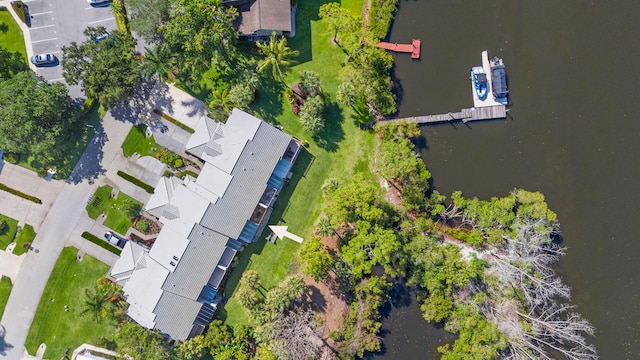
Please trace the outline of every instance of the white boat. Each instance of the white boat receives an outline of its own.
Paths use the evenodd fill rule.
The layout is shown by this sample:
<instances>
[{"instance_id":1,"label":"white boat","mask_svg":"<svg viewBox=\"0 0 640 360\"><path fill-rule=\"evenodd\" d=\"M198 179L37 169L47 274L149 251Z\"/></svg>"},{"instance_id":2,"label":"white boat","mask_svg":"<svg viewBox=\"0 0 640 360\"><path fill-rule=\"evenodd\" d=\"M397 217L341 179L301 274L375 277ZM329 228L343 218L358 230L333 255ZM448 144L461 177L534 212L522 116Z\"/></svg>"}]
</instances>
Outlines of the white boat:
<instances>
[{"instance_id":1,"label":"white boat","mask_svg":"<svg viewBox=\"0 0 640 360\"><path fill-rule=\"evenodd\" d=\"M471 77L476 94L479 100L485 100L488 92L488 85L486 73L483 67L473 67L471 70Z\"/></svg>"}]
</instances>

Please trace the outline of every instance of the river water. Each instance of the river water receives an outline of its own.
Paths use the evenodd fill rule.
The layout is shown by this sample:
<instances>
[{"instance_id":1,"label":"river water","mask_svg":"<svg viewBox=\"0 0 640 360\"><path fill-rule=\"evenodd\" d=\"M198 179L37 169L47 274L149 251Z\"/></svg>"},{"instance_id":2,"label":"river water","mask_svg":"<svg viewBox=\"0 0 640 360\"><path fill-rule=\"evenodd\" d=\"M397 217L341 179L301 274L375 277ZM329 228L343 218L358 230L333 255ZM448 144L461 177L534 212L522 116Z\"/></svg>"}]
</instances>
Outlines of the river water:
<instances>
[{"instance_id":1,"label":"river water","mask_svg":"<svg viewBox=\"0 0 640 360\"><path fill-rule=\"evenodd\" d=\"M504 59L509 81L511 107L509 119L464 124L460 123L422 127L425 144L422 156L433 176L435 188L447 195L460 189L468 197L486 198L505 195L514 187L543 192L551 209L557 213L561 224L563 244L570 249L558 266L558 271L573 290L572 304L596 327L596 337L590 339L603 359L640 359L640 214L639 167L640 136L640 49L638 45L640 1L512 0L473 1L451 0L402 0L388 40L406 44L416 37L422 40L422 56L420 61L411 60L408 54L395 55L395 74L400 86L399 117L443 113L473 106L469 78L469 68L481 64L481 50ZM417 305L395 307L384 321L386 358L437 358L432 348L447 338L421 319ZM425 333L429 338L429 349L423 348Z\"/></svg>"}]
</instances>

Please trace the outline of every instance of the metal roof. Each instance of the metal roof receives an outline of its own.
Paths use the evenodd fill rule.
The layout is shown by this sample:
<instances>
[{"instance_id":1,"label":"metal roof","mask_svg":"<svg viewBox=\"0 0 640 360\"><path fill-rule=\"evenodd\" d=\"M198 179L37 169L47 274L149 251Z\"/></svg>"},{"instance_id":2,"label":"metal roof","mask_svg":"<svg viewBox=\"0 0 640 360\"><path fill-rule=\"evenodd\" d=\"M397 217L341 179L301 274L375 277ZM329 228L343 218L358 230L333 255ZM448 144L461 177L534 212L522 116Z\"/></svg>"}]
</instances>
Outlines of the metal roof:
<instances>
[{"instance_id":1,"label":"metal roof","mask_svg":"<svg viewBox=\"0 0 640 360\"><path fill-rule=\"evenodd\" d=\"M238 238L246 222L250 217L256 205L259 201L266 187L273 170L289 144L291 137L285 133L266 123L261 122L253 139L247 142L231 174L233 177L224 195L214 204L210 204L201 221L203 225L229 237L234 239ZM232 114L227 124L234 119ZM212 166L207 163L205 166Z\"/></svg>"},{"instance_id":2,"label":"metal roof","mask_svg":"<svg viewBox=\"0 0 640 360\"><path fill-rule=\"evenodd\" d=\"M166 292L170 292L191 299L196 300L202 289L207 283L210 277L220 260L225 250L228 238L211 230L204 227L199 224L195 224L189 238L189 242L186 249L180 258L174 261L177 265L174 270L167 278L162 288ZM156 313L160 317L160 313Z\"/></svg>"},{"instance_id":3,"label":"metal roof","mask_svg":"<svg viewBox=\"0 0 640 360\"><path fill-rule=\"evenodd\" d=\"M177 340L184 341L189 335L193 327L193 323L203 304L193 300L165 291L158 302L154 312L159 315L156 316L155 328L164 333Z\"/></svg>"}]
</instances>

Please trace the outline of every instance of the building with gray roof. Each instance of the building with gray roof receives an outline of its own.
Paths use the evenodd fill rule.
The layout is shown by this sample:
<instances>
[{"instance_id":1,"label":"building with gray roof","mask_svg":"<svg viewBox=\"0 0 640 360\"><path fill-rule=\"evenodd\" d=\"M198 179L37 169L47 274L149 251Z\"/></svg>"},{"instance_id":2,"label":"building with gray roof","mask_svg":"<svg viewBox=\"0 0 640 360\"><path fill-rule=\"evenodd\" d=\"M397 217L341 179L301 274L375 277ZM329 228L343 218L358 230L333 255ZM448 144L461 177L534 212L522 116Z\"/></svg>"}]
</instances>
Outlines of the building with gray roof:
<instances>
[{"instance_id":1,"label":"building with gray roof","mask_svg":"<svg viewBox=\"0 0 640 360\"><path fill-rule=\"evenodd\" d=\"M164 225L150 250L130 241L123 250L120 258L110 272L111 277L122 286L129 305L128 315L144 327L158 330L174 339L181 341L201 333L211 320L221 299L220 285L236 253L243 244L255 241L266 225L271 208L290 171L300 147L298 143L282 131L238 109L234 109L226 124L217 123L205 116L201 118L186 146L187 151L203 160L204 164L198 178L187 176L182 179L163 177L145 207L146 211L157 218Z\"/></svg>"}]
</instances>

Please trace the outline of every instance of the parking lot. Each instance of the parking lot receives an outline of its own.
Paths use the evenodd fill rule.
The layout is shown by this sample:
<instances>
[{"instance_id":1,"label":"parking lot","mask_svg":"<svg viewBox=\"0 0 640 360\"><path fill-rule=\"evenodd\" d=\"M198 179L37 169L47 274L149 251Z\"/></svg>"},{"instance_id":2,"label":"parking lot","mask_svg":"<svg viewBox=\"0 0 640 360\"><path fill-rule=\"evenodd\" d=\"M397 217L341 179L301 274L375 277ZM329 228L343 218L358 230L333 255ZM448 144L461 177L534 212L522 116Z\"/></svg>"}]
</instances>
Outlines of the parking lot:
<instances>
[{"instance_id":1,"label":"parking lot","mask_svg":"<svg viewBox=\"0 0 640 360\"><path fill-rule=\"evenodd\" d=\"M115 19L109 3L97 5L89 5L86 0L36 0L25 2L29 9L30 21L30 34L33 54L52 53L60 60L51 66L39 67L36 72L50 82L63 82L62 69L60 62L62 55L61 48L75 41L79 43L85 40L83 32L88 26L103 26L109 31L116 29ZM70 91L71 98L82 97L80 86L71 86Z\"/></svg>"}]
</instances>

